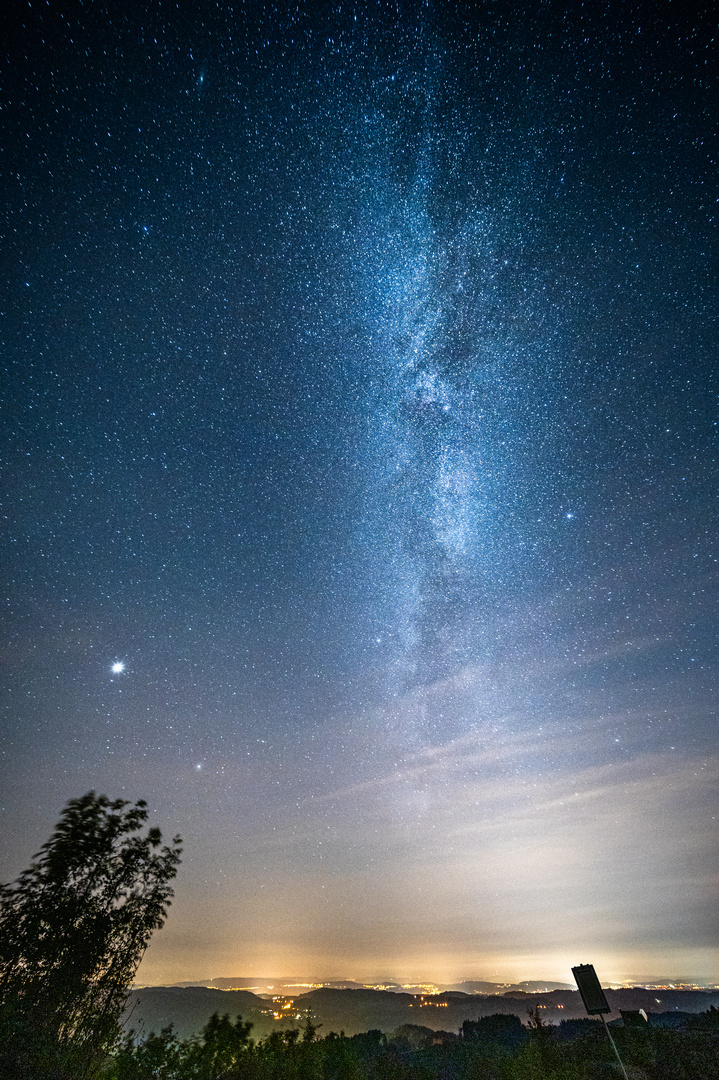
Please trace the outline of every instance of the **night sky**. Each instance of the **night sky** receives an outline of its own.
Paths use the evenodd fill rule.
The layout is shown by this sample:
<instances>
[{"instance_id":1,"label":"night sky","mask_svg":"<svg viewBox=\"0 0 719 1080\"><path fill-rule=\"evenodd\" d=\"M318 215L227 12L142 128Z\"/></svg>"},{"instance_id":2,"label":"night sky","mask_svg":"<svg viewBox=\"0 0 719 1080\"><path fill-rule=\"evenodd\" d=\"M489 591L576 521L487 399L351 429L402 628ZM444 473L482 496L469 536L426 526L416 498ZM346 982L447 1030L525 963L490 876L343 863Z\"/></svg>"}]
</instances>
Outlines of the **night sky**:
<instances>
[{"instance_id":1,"label":"night sky","mask_svg":"<svg viewBox=\"0 0 719 1080\"><path fill-rule=\"evenodd\" d=\"M235 975L424 979L570 977L571 964L593 962L603 980L678 977L717 980L717 542L717 61L714 19L675 3L532 5L358 2L139 4L33 0L5 15L2 93L2 245L3 680L0 881L13 879L48 836L66 800L90 789L150 803L152 822L186 840L172 911L139 970L145 983Z\"/></svg>"}]
</instances>

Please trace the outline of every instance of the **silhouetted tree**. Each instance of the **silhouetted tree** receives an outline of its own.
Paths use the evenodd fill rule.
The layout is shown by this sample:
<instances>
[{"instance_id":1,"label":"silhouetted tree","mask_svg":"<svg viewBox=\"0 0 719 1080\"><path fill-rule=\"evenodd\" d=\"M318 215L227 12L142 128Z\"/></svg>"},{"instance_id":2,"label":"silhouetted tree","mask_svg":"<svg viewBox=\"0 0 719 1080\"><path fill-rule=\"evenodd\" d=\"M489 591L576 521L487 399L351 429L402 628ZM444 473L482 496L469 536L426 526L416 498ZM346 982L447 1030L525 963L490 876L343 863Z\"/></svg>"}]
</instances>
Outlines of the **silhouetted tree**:
<instances>
[{"instance_id":1,"label":"silhouetted tree","mask_svg":"<svg viewBox=\"0 0 719 1080\"><path fill-rule=\"evenodd\" d=\"M243 1022L239 1015L233 1025L228 1013L221 1017L216 1013L211 1016L202 1033L202 1040L193 1044L187 1056L186 1075L202 1080L217 1080L221 1077L230 1076L241 1061L247 1054L250 1043L249 1034L253 1025L249 1022Z\"/></svg>"},{"instance_id":2,"label":"silhouetted tree","mask_svg":"<svg viewBox=\"0 0 719 1080\"><path fill-rule=\"evenodd\" d=\"M183 1059L185 1048L176 1035L171 1024L161 1030L159 1036L153 1032L141 1043L135 1044L135 1032L130 1032L125 1038L124 1043L117 1051L113 1059L111 1073L113 1080L174 1080L178 1076Z\"/></svg>"},{"instance_id":3,"label":"silhouetted tree","mask_svg":"<svg viewBox=\"0 0 719 1080\"><path fill-rule=\"evenodd\" d=\"M173 838L172 846L161 846L161 830L151 827L145 835L137 835L148 817L145 801L130 804L91 792L68 803L54 832L30 866L13 884L0 886L0 1074L4 1077L66 1077L83 1080L115 1040L128 988L153 931L163 925L172 894L169 883L176 874L180 853L180 837Z\"/></svg>"}]
</instances>

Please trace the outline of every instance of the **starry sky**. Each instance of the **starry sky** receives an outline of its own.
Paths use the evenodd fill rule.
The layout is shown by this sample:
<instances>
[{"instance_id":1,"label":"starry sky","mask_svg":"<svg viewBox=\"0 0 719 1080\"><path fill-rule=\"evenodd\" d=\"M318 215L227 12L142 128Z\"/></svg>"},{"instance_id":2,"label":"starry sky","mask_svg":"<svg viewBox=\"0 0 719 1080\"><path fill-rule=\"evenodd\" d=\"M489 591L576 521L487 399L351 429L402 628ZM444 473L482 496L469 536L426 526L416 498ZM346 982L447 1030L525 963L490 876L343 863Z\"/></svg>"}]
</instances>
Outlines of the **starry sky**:
<instances>
[{"instance_id":1,"label":"starry sky","mask_svg":"<svg viewBox=\"0 0 719 1080\"><path fill-rule=\"evenodd\" d=\"M471 4L374 0L131 4L32 0L5 17L2 93L2 439L3 493L2 773L0 879L12 880L47 837L65 801L90 789L150 803L152 822L186 840L173 909L139 969L145 983L238 975L457 980L571 977L570 965L591 961L605 980L675 977L719 980L716 904L717 680L717 70L714 20L674 4Z\"/></svg>"}]
</instances>

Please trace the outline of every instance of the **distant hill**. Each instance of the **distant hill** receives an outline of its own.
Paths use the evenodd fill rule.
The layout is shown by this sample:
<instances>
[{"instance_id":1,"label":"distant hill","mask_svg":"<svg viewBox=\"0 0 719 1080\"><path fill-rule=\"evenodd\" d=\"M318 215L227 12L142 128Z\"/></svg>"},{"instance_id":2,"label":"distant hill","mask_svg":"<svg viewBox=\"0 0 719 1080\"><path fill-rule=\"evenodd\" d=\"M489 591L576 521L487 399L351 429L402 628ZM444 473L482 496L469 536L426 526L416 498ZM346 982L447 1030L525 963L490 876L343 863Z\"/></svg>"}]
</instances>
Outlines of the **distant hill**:
<instances>
[{"instance_id":1,"label":"distant hill","mask_svg":"<svg viewBox=\"0 0 719 1080\"><path fill-rule=\"evenodd\" d=\"M472 994L498 995L511 991L522 991L528 993L547 992L557 989L574 989L573 984L560 982L548 981L524 981L514 984L501 984L483 981L466 981L446 987L446 989L457 990Z\"/></svg>"},{"instance_id":2,"label":"distant hill","mask_svg":"<svg viewBox=\"0 0 719 1080\"><path fill-rule=\"evenodd\" d=\"M385 990L351 989L339 990L328 988L321 988L302 995L296 1000L296 1004L304 1009L311 1009L314 1022L323 1024L321 1034L344 1031L348 1036L373 1029L389 1032L405 1024L412 1023L434 1026L413 1013L420 1011L410 1007L415 999L413 995Z\"/></svg>"},{"instance_id":3,"label":"distant hill","mask_svg":"<svg viewBox=\"0 0 719 1080\"><path fill-rule=\"evenodd\" d=\"M499 1013L515 1015L526 1023L529 1008L537 1009L546 1022L556 1024L562 1020L582 1018L586 1016L578 991L562 989L539 994L510 989L503 996L474 994L452 991L434 996L408 994L384 990L318 988L302 994L283 997L284 1011L278 1003L273 1010L282 1014L280 1019L274 1020L272 1001L245 990L224 990L202 987L155 987L136 990L129 995L124 1025L147 1035L173 1023L177 1032L184 1037L198 1033L213 1013L239 1015L253 1023L253 1037L262 1037L274 1029L301 1026L297 1016L311 1012L314 1022L321 1025L320 1036L342 1031L348 1036L377 1028L387 1034L405 1025L419 1026L437 1031L457 1031L463 1022ZM719 991L647 990L643 988L605 990L614 1017L618 1017L620 1009L641 1009L653 1014L672 1012L697 1013L719 1006Z\"/></svg>"},{"instance_id":4,"label":"distant hill","mask_svg":"<svg viewBox=\"0 0 719 1080\"><path fill-rule=\"evenodd\" d=\"M151 987L130 991L122 1020L125 1030L135 1030L139 1036L144 1037L153 1031L157 1033L171 1024L181 1037L186 1038L199 1033L214 1012L222 1014L229 1013L233 1019L238 1015L253 1023L253 1036L260 1037L269 1033L276 1025L267 1011L269 1002L244 989L226 991L198 986L176 987Z\"/></svg>"}]
</instances>

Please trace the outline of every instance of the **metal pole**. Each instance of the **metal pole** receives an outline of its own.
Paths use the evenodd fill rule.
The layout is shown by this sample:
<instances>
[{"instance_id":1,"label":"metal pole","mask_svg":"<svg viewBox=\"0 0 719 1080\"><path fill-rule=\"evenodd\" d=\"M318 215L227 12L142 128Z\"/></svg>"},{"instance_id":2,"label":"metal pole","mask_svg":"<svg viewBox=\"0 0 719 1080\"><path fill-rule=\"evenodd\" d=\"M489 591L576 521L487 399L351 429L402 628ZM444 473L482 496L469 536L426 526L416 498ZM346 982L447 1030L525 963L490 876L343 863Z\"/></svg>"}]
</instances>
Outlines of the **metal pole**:
<instances>
[{"instance_id":1,"label":"metal pole","mask_svg":"<svg viewBox=\"0 0 719 1080\"><path fill-rule=\"evenodd\" d=\"M625 1080L628 1080L626 1069L623 1063L605 1018L605 1014L601 1014L601 1018L605 1028L608 1037L618 1061Z\"/></svg>"}]
</instances>

